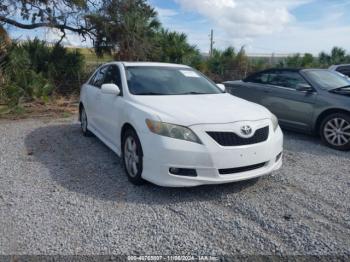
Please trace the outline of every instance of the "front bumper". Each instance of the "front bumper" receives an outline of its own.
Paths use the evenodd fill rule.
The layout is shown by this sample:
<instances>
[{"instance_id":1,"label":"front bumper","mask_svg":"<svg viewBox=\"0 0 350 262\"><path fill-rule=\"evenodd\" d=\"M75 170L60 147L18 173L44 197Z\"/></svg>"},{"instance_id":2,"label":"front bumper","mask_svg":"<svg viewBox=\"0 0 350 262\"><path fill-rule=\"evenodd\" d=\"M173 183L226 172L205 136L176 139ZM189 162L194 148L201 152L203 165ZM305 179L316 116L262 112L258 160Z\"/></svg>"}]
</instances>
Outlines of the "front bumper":
<instances>
[{"instance_id":1,"label":"front bumper","mask_svg":"<svg viewBox=\"0 0 350 262\"><path fill-rule=\"evenodd\" d=\"M240 181L250 179L268 174L279 169L282 165L282 157L276 158L283 152L283 135L279 126L275 132L269 119L255 122L248 122L254 129L268 125L270 130L268 139L261 143L243 146L227 147L220 146L205 132L209 131L228 130L234 130L243 123L216 125L204 125L192 126L191 128L200 138L203 144L198 144L186 141L163 137L149 132L141 133L140 138L144 153L143 168L142 178L160 186L179 187L184 187L197 186L207 184L219 184ZM170 167L176 168L195 169L198 176L192 177L174 175L169 172ZM220 174L219 170L224 169L231 169L251 166L261 163L265 164L261 167L251 170L226 174Z\"/></svg>"}]
</instances>

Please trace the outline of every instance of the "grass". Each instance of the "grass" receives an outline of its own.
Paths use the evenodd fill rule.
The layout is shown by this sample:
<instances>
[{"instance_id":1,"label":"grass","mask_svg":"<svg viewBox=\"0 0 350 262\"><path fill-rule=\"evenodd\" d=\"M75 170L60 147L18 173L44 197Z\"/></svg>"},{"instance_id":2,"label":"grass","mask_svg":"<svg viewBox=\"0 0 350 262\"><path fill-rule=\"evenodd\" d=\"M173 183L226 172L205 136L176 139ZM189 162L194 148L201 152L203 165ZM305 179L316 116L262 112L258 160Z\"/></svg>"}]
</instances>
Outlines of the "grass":
<instances>
[{"instance_id":1,"label":"grass","mask_svg":"<svg viewBox=\"0 0 350 262\"><path fill-rule=\"evenodd\" d=\"M104 55L103 57L98 57L95 53L93 48L69 48L67 49L71 51L74 50L78 50L85 58L86 63L89 64L97 64L109 62L114 60L112 56L108 55Z\"/></svg>"}]
</instances>

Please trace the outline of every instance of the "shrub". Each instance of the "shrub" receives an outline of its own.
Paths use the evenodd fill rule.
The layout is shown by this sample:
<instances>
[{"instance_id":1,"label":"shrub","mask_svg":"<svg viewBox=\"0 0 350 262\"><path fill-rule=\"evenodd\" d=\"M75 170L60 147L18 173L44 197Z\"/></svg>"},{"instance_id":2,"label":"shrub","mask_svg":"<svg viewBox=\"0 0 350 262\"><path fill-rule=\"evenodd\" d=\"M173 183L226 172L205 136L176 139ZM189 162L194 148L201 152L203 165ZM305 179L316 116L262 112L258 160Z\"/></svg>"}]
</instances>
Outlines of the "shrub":
<instances>
[{"instance_id":1,"label":"shrub","mask_svg":"<svg viewBox=\"0 0 350 262\"><path fill-rule=\"evenodd\" d=\"M77 50L69 51L65 48L59 45L55 45L51 50L48 66L47 77L53 80L56 88L55 91L62 94L68 94L79 90L81 76L83 72L84 66L84 58L82 54Z\"/></svg>"},{"instance_id":2,"label":"shrub","mask_svg":"<svg viewBox=\"0 0 350 262\"><path fill-rule=\"evenodd\" d=\"M48 46L44 41L35 40L29 40L21 44L13 44L7 53L0 70L0 99L11 106L16 106L23 100L40 99L47 100L52 93L69 94L79 90L80 82L80 78L82 74L84 65L84 57L77 50L69 51L61 45Z\"/></svg>"},{"instance_id":3,"label":"shrub","mask_svg":"<svg viewBox=\"0 0 350 262\"><path fill-rule=\"evenodd\" d=\"M18 46L11 47L11 49L7 57L3 67L4 79L4 92L7 102L11 106L15 106L19 104L22 99L29 100L34 98L45 99L46 100L52 89L52 86L49 81L40 73L35 72L31 67L31 63L29 54L26 50Z\"/></svg>"}]
</instances>

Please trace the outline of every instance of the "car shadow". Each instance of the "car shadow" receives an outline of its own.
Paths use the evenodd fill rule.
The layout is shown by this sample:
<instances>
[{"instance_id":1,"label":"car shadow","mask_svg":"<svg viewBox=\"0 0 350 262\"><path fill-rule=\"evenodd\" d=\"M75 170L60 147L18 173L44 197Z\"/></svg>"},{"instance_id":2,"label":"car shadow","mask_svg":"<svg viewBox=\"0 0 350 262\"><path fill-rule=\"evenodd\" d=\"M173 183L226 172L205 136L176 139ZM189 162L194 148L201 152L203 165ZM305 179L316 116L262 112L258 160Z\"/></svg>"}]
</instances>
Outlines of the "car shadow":
<instances>
[{"instance_id":1,"label":"car shadow","mask_svg":"<svg viewBox=\"0 0 350 262\"><path fill-rule=\"evenodd\" d=\"M61 124L43 127L35 129L25 137L25 144L28 154L28 161L39 162L42 166L46 168L48 173L57 184L69 191L105 201L112 201L154 204L170 204L180 202L205 201L215 199L219 199L228 194L235 194L255 185L258 179L235 183L220 185L194 187L192 188L167 188L161 187L148 183L142 186L134 186L127 179L122 166L122 162L120 158L95 137L85 137L81 134L79 124ZM45 172L41 167L40 172Z\"/></svg>"}]
</instances>

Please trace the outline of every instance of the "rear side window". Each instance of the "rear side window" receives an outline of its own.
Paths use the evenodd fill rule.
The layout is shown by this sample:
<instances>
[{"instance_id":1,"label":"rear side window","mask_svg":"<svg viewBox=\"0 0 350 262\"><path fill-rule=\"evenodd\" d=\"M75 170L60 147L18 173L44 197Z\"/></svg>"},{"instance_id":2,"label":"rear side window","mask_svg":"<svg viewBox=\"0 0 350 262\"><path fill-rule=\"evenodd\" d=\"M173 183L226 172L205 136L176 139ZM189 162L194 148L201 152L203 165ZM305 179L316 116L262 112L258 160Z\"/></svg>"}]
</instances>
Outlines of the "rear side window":
<instances>
[{"instance_id":1,"label":"rear side window","mask_svg":"<svg viewBox=\"0 0 350 262\"><path fill-rule=\"evenodd\" d=\"M269 80L269 74L271 73L258 73L250 77L248 77L245 81L245 82L249 82L256 83L267 84Z\"/></svg>"}]
</instances>

